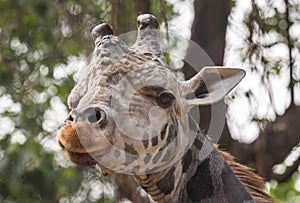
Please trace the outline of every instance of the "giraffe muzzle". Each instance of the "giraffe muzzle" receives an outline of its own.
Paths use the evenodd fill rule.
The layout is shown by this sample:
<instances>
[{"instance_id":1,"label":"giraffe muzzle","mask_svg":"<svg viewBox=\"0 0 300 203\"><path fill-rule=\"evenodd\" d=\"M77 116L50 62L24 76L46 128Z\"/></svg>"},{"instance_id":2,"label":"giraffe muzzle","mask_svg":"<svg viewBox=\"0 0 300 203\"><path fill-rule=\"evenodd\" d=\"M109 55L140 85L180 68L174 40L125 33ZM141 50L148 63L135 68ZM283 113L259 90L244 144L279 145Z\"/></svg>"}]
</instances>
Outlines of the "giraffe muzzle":
<instances>
[{"instance_id":1,"label":"giraffe muzzle","mask_svg":"<svg viewBox=\"0 0 300 203\"><path fill-rule=\"evenodd\" d=\"M57 141L59 145L63 150L66 157L73 162L80 165L93 164L97 162L93 157L98 156L107 148L111 145L107 138L110 133L106 130L107 118L106 114L101 108L95 107L97 108L91 107L82 112L81 117L71 112L63 127L59 131L57 137Z\"/></svg>"}]
</instances>

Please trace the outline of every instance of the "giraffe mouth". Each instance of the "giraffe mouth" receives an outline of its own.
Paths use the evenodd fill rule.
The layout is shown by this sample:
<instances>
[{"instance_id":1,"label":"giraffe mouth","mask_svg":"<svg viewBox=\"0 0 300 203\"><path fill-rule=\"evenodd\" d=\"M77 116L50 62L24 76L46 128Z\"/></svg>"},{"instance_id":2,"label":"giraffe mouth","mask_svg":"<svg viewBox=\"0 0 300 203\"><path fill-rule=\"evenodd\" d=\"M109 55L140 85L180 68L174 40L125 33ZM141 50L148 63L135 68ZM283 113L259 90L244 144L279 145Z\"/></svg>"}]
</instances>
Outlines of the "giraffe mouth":
<instances>
[{"instance_id":1,"label":"giraffe mouth","mask_svg":"<svg viewBox=\"0 0 300 203\"><path fill-rule=\"evenodd\" d=\"M75 124L71 122L67 122L59 131L57 136L57 140L58 144L62 149L64 153L65 157L74 163L80 165L94 165L98 162L94 159L94 157L98 157L104 152L107 147L106 143L98 144L97 143L93 138L88 136L90 134L86 133L84 137L79 137L77 133L78 129L78 125L76 129L76 124Z\"/></svg>"},{"instance_id":2,"label":"giraffe mouth","mask_svg":"<svg viewBox=\"0 0 300 203\"><path fill-rule=\"evenodd\" d=\"M98 164L98 161L96 159L104 155L106 150L101 150L90 152L85 152L82 150L78 150L78 152L70 150L64 147L60 141L58 141L59 146L62 148L64 155L66 158L76 164L81 165L94 165Z\"/></svg>"},{"instance_id":3,"label":"giraffe mouth","mask_svg":"<svg viewBox=\"0 0 300 203\"><path fill-rule=\"evenodd\" d=\"M58 142L59 145L62 149L65 157L69 160L76 164L81 165L94 165L97 163L95 159L93 158L89 152L85 152L84 149L74 150L71 149L71 150L65 147L59 139Z\"/></svg>"}]
</instances>

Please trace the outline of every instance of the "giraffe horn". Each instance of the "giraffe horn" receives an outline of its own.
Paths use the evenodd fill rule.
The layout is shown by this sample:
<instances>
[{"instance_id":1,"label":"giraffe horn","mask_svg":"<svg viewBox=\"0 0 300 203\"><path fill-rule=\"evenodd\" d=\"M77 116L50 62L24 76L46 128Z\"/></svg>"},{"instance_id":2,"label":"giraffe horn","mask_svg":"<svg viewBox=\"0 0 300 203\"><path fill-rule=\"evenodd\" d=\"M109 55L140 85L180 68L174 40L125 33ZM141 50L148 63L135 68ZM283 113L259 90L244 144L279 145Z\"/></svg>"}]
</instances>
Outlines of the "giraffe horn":
<instances>
[{"instance_id":1,"label":"giraffe horn","mask_svg":"<svg viewBox=\"0 0 300 203\"><path fill-rule=\"evenodd\" d=\"M121 57L129 52L129 49L127 45L118 37L113 35L113 28L107 23L103 23L94 27L91 32L95 45L95 51L94 49L95 57L94 62L101 65L98 68L98 70L103 70L110 65L117 63Z\"/></svg>"},{"instance_id":2,"label":"giraffe horn","mask_svg":"<svg viewBox=\"0 0 300 203\"><path fill-rule=\"evenodd\" d=\"M113 31L112 27L108 24L107 23L104 23L100 24L94 27L92 31L92 35L93 39L95 42L96 44L96 41L101 40L104 36L113 35Z\"/></svg>"},{"instance_id":3,"label":"giraffe horn","mask_svg":"<svg viewBox=\"0 0 300 203\"><path fill-rule=\"evenodd\" d=\"M137 21L138 35L135 44L130 48L135 52L143 54L148 53L152 54L152 57L160 59L160 61L164 63L165 65L165 60L162 55L160 50L159 41L159 35L158 31L159 23L157 19L153 15L147 14L142 14L137 17Z\"/></svg>"},{"instance_id":4,"label":"giraffe horn","mask_svg":"<svg viewBox=\"0 0 300 203\"><path fill-rule=\"evenodd\" d=\"M155 16L148 14L142 14L137 17L137 28L140 30L145 30L146 28L153 29L158 29L159 23Z\"/></svg>"}]
</instances>

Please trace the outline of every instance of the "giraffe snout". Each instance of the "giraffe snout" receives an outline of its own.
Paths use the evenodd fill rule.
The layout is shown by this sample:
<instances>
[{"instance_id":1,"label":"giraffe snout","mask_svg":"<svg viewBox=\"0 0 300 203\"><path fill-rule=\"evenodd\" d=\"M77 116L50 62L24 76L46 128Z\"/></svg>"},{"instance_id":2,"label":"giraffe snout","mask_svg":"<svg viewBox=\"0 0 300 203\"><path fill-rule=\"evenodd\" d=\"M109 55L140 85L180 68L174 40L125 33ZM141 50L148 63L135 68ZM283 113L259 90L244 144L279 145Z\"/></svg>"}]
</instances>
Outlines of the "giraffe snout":
<instances>
[{"instance_id":1,"label":"giraffe snout","mask_svg":"<svg viewBox=\"0 0 300 203\"><path fill-rule=\"evenodd\" d=\"M58 144L64 152L64 154L68 159L77 164L94 164L97 162L95 158L111 145L108 138L111 133L110 128L108 128L108 117L104 109L98 106L92 106L82 109L78 108L71 111L69 115L65 120L65 124L59 131L57 137Z\"/></svg>"},{"instance_id":2,"label":"giraffe snout","mask_svg":"<svg viewBox=\"0 0 300 203\"><path fill-rule=\"evenodd\" d=\"M81 112L83 113L78 114L76 110L71 111L69 115L66 119L65 121L65 125L67 125L71 122L75 122L73 123L80 122L86 122L90 124L97 124L102 128L106 126L107 122L107 115L105 111L101 108L97 107L90 107L88 108Z\"/></svg>"}]
</instances>

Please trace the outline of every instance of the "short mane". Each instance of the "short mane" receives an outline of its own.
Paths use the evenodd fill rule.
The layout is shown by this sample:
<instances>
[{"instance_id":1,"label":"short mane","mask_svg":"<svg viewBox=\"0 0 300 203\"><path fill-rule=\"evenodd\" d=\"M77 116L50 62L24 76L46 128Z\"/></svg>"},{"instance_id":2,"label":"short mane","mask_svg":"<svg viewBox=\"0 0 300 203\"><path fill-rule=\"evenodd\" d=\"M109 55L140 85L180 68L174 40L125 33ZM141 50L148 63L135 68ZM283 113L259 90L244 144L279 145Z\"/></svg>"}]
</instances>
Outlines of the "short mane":
<instances>
[{"instance_id":1,"label":"short mane","mask_svg":"<svg viewBox=\"0 0 300 203\"><path fill-rule=\"evenodd\" d=\"M259 176L254 173L253 169L239 163L235 160L233 156L226 152L221 150L219 150L225 159L228 164L232 169L236 175L237 177L245 187L246 189L250 194L256 202L265 203L275 202L274 201L269 195L266 191L266 185L262 177Z\"/></svg>"}]
</instances>

